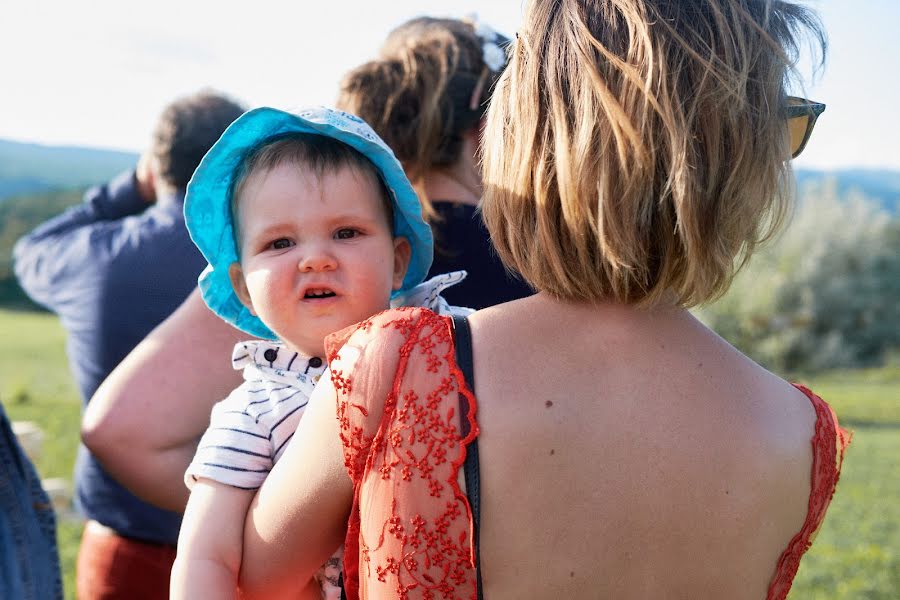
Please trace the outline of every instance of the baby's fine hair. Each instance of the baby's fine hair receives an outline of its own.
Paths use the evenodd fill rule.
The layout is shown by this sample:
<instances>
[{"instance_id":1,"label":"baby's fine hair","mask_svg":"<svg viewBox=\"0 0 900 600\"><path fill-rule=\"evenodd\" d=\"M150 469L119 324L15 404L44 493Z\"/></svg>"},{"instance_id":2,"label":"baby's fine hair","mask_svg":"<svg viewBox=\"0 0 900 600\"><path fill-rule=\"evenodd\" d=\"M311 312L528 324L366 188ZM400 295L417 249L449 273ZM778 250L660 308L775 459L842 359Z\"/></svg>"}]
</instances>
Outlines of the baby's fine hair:
<instances>
[{"instance_id":1,"label":"baby's fine hair","mask_svg":"<svg viewBox=\"0 0 900 600\"><path fill-rule=\"evenodd\" d=\"M236 178L231 196L231 210L238 252L240 248L239 240L238 205L247 183L253 175L264 173L285 164L310 169L317 178L327 173L333 173L344 168L350 168L365 176L378 188L388 225L393 229L393 205L390 193L375 165L362 154L345 143L323 135L307 133L292 133L269 140L255 148L242 162L240 172Z\"/></svg>"},{"instance_id":2,"label":"baby's fine hair","mask_svg":"<svg viewBox=\"0 0 900 600\"><path fill-rule=\"evenodd\" d=\"M483 215L502 260L535 287L559 298L582 301L612 300L644 306L666 298L686 306L707 302L722 294L755 247L778 230L790 208L792 186L787 126L783 111L787 83L791 80L803 35L824 55L826 37L815 14L800 5L772 0L530 0L522 26L490 106L483 150L484 184Z\"/></svg>"},{"instance_id":3,"label":"baby's fine hair","mask_svg":"<svg viewBox=\"0 0 900 600\"><path fill-rule=\"evenodd\" d=\"M381 50L379 57L352 70L342 80L337 101L338 108L356 115L368 122L394 152L407 174L423 205L423 214L426 219L434 219L434 212L424 189L423 178L430 169L452 166L459 160L464 134L474 129L482 118L499 71L491 71L485 63L483 45L485 41L477 34L474 23L455 19L420 17L402 24L390 33ZM509 40L495 33L493 43L504 47Z\"/></svg>"}]
</instances>

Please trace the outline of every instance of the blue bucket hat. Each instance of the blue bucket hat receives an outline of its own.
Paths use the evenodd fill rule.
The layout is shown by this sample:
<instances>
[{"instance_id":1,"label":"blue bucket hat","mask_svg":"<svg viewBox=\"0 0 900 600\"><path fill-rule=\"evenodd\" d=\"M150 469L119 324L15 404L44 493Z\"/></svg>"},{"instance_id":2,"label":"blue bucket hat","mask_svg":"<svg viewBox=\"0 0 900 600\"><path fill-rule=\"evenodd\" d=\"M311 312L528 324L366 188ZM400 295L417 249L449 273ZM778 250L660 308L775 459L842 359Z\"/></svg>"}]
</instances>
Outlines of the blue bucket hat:
<instances>
[{"instance_id":1,"label":"blue bucket hat","mask_svg":"<svg viewBox=\"0 0 900 600\"><path fill-rule=\"evenodd\" d=\"M393 235L407 238L412 249L409 267L398 294L413 288L424 280L433 259L433 241L430 227L423 219L419 200L400 164L390 149L364 120L346 113L322 107L307 109L294 113L264 107L248 111L231 124L203 158L188 184L184 206L186 224L192 239L209 264L199 277L198 281L204 301L218 316L238 328L258 338L277 339L274 333L242 304L233 290L228 272L229 266L239 260L231 211L231 197L240 168L249 154L257 148L286 134L297 133L319 134L339 141L357 150L375 166L389 191L393 205Z\"/></svg>"}]
</instances>

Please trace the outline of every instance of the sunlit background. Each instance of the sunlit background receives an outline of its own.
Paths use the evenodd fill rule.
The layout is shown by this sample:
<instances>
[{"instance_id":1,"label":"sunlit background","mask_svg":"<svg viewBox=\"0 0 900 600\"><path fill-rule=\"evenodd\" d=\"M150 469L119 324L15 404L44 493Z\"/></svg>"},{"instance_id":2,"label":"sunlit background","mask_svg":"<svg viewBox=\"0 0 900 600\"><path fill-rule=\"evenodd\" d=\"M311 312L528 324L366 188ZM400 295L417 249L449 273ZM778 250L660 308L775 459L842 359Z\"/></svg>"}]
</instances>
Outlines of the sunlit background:
<instances>
[{"instance_id":1,"label":"sunlit background","mask_svg":"<svg viewBox=\"0 0 900 600\"><path fill-rule=\"evenodd\" d=\"M133 166L161 109L175 98L211 86L251 106L269 105L282 108L332 103L341 75L375 55L389 30L416 15L476 17L511 37L521 22L522 0L246 0L242 2L198 0L0 0L0 400L10 416L44 444L30 450L59 514L59 546L67 600L74 599L75 560L82 524L71 507L72 475L81 405L67 367L64 330L56 316L38 310L16 283L11 252L16 240L40 223L81 202L85 188ZM724 297L696 314L747 355L780 375L804 382L832 404L843 424L856 432L827 521L801 566L790 599L893 600L900 597L900 484L897 462L900 450L900 120L895 116L900 102L900 0L824 0L808 4L819 11L831 42L825 67L815 79L808 58L800 65L807 84L790 92L828 104L804 153L795 163L800 201L783 236L758 251Z\"/></svg>"},{"instance_id":2,"label":"sunlit background","mask_svg":"<svg viewBox=\"0 0 900 600\"><path fill-rule=\"evenodd\" d=\"M239 3L227 2L158 0L151 2L35 0L5 3L0 14L0 138L44 143L141 150L160 107L175 97L209 85L253 105L271 105L283 108L332 102L340 75L375 54L387 31L415 15L461 16L474 15L510 36L521 21L521 1L474 0L310 1L259 0ZM900 4L894 0L826 0L808 3L819 10L831 41L827 65L817 81L809 80L806 94L828 105L812 141L796 166L815 168L858 166L900 168L900 122L892 113L900 103L900 34ZM811 69L806 62L802 72L809 77Z\"/></svg>"}]
</instances>

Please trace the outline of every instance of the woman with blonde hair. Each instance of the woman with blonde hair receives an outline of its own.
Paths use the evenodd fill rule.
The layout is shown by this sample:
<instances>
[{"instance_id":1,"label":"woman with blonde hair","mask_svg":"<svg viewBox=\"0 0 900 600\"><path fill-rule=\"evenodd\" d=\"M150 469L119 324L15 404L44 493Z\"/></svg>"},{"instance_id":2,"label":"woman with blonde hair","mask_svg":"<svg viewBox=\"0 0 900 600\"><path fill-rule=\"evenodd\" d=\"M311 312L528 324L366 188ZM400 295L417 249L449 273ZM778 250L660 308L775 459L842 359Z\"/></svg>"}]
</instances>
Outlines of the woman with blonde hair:
<instances>
[{"instance_id":1,"label":"woman with blonde hair","mask_svg":"<svg viewBox=\"0 0 900 600\"><path fill-rule=\"evenodd\" d=\"M783 599L826 512L849 438L826 403L806 388L787 383L752 362L692 317L686 308L717 298L758 243L776 231L789 207L790 159L805 145L822 105L786 96L799 42L806 33L825 45L815 14L796 4L771 0L708 0L690 3L659 0L532 0L489 109L484 145L484 217L503 260L540 291L534 296L486 309L458 322L420 309L389 310L331 338L330 379L319 384L296 435L255 499L246 524L242 582L250 596L301 589L337 543L345 540L344 581L348 598L676 598Z\"/></svg>"}]
</instances>

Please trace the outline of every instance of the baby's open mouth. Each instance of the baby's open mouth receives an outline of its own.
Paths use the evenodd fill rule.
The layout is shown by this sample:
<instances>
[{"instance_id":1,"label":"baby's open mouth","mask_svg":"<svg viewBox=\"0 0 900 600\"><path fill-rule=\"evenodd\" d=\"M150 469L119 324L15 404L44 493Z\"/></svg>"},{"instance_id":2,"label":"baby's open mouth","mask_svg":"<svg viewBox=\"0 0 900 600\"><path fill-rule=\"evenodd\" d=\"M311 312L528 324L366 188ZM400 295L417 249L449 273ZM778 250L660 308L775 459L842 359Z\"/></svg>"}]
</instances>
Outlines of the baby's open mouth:
<instances>
[{"instance_id":1,"label":"baby's open mouth","mask_svg":"<svg viewBox=\"0 0 900 600\"><path fill-rule=\"evenodd\" d=\"M328 289L324 288L314 288L306 291L304 295L304 299L318 299L334 297L336 294L332 291Z\"/></svg>"}]
</instances>

